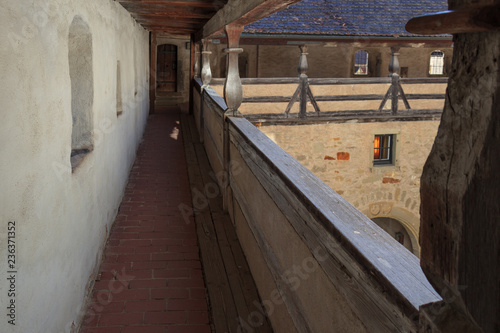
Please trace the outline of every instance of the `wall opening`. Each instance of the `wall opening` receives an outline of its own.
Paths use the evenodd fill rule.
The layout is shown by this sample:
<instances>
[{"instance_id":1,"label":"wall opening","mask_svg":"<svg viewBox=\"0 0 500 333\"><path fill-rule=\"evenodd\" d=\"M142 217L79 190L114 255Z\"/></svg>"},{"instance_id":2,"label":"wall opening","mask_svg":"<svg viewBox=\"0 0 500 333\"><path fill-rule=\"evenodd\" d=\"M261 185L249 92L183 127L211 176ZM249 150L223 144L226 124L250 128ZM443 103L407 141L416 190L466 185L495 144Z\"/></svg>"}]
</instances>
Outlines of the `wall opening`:
<instances>
[{"instance_id":1,"label":"wall opening","mask_svg":"<svg viewBox=\"0 0 500 333\"><path fill-rule=\"evenodd\" d=\"M177 92L177 69L178 65L177 54L177 46L170 44L158 45L157 56L157 90L161 91L172 92Z\"/></svg>"},{"instance_id":2,"label":"wall opening","mask_svg":"<svg viewBox=\"0 0 500 333\"><path fill-rule=\"evenodd\" d=\"M120 62L118 59L117 64L116 85L116 110L117 116L121 115L123 112L122 92L121 73Z\"/></svg>"},{"instance_id":3,"label":"wall opening","mask_svg":"<svg viewBox=\"0 0 500 333\"><path fill-rule=\"evenodd\" d=\"M429 74L432 75L443 75L444 73L444 54L441 50L436 50L431 53L429 65Z\"/></svg>"},{"instance_id":4,"label":"wall opening","mask_svg":"<svg viewBox=\"0 0 500 333\"><path fill-rule=\"evenodd\" d=\"M404 226L397 220L392 218L386 217L377 217L372 219L376 224L393 237L412 253L413 253L413 246L412 241L408 232Z\"/></svg>"},{"instance_id":5,"label":"wall opening","mask_svg":"<svg viewBox=\"0 0 500 333\"><path fill-rule=\"evenodd\" d=\"M360 50L355 53L354 70L354 75L368 75L368 52L364 50Z\"/></svg>"},{"instance_id":6,"label":"wall opening","mask_svg":"<svg viewBox=\"0 0 500 333\"><path fill-rule=\"evenodd\" d=\"M92 36L89 27L80 16L75 16L69 28L68 41L68 54L69 70L71 85L71 101L72 123L71 153L70 158L73 171L83 160L86 155L93 150L93 140L92 136L93 122L93 111L92 113L94 92L92 54Z\"/></svg>"}]
</instances>

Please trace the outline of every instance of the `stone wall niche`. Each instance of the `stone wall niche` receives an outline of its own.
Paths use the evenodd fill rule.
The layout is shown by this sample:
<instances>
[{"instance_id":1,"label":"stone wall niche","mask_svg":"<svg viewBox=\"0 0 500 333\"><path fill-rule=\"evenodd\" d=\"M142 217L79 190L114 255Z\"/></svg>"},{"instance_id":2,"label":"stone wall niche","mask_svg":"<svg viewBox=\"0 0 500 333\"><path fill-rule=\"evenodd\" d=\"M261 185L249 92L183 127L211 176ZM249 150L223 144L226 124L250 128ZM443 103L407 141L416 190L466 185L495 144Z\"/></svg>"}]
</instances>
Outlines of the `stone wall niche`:
<instances>
[{"instance_id":1,"label":"stone wall niche","mask_svg":"<svg viewBox=\"0 0 500 333\"><path fill-rule=\"evenodd\" d=\"M71 83L71 101L72 123L71 154L71 164L73 170L82 162L84 156L93 149L92 127L93 121L93 112L92 112L94 93L93 68L92 57L92 35L86 22L79 16L75 16L69 28L68 41L68 52L69 72Z\"/></svg>"}]
</instances>

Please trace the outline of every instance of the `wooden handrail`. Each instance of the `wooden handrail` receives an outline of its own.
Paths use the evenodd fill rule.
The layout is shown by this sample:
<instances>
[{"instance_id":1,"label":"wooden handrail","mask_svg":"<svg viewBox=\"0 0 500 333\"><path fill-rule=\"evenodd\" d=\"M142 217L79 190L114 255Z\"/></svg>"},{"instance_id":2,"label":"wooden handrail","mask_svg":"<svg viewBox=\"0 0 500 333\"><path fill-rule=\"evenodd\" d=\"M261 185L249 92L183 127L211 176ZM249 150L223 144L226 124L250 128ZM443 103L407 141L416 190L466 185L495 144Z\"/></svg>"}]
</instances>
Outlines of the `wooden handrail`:
<instances>
[{"instance_id":1,"label":"wooden handrail","mask_svg":"<svg viewBox=\"0 0 500 333\"><path fill-rule=\"evenodd\" d=\"M479 32L496 31L500 30L500 3L488 5L481 5L431 14L417 17L410 19L406 25L406 30L411 33L427 35L440 34L470 33Z\"/></svg>"}]
</instances>

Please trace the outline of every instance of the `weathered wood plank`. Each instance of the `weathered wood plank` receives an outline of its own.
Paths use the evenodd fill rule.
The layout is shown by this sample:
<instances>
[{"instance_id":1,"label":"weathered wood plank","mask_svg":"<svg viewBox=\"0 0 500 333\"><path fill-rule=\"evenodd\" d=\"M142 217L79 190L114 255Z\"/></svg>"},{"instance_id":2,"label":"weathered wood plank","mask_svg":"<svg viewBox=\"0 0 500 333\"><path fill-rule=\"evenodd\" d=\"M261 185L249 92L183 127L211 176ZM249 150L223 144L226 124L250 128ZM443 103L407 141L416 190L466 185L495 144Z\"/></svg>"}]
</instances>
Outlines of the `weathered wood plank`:
<instances>
[{"instance_id":1,"label":"weathered wood plank","mask_svg":"<svg viewBox=\"0 0 500 333\"><path fill-rule=\"evenodd\" d=\"M304 240L311 248L320 243L339 259L347 269L351 269L351 275L358 286L353 289L349 283L344 283L345 291L352 295L351 301L360 300L356 303L359 313L367 322L380 320L389 314L394 327L412 327L411 320L403 315L411 316L416 313L419 305L438 300L438 296L427 281L419 266L418 259L409 253L400 249L400 245L387 235L366 217L354 208L300 164L280 148L270 142L268 138L243 119L230 118L230 122L234 125L231 129L234 140L249 158L245 159L256 175L260 174L262 183L273 195L278 205L283 201L278 195L286 196L286 208L282 211L289 216L300 235L311 234ZM368 300L382 309L378 319L370 319L376 309L363 304ZM300 207L300 218L294 218L288 207ZM361 288L365 296L356 296L356 288ZM382 329L387 328L387 323L383 321L378 326ZM341 243L341 247L334 246L334 239ZM343 251L349 254L344 257L338 255ZM329 276L334 277L336 272L330 271ZM324 265L325 271L333 269ZM302 221L309 221L307 225Z\"/></svg>"},{"instance_id":2,"label":"weathered wood plank","mask_svg":"<svg viewBox=\"0 0 500 333\"><path fill-rule=\"evenodd\" d=\"M231 24L244 26L256 21L299 1L300 0L229 0L225 6L215 14L195 36L195 40L198 41L204 38L208 38L222 33L225 26Z\"/></svg>"},{"instance_id":3,"label":"weathered wood plank","mask_svg":"<svg viewBox=\"0 0 500 333\"><path fill-rule=\"evenodd\" d=\"M214 324L216 332L238 332L241 328L239 318L248 318L251 312L256 310L265 313L262 308L258 309L253 302L260 304L260 299L241 247L235 235L234 228L230 221L229 216L223 213L221 195L214 190L217 186L216 176L211 169L207 156L202 144L192 138L196 138L196 128L193 117L183 115L181 122L185 147L186 157L191 188L204 195L207 204L203 207L196 206L195 197L193 197L193 205L195 209L195 218L207 288L209 295ZM266 317L261 326L255 328L255 332L267 333L272 331L272 327Z\"/></svg>"},{"instance_id":4,"label":"weathered wood plank","mask_svg":"<svg viewBox=\"0 0 500 333\"><path fill-rule=\"evenodd\" d=\"M410 110L399 110L397 115L393 115L390 111L366 110L340 111L330 111L322 112L318 115L310 112L306 118L298 118L296 114L289 114L288 118L283 114L247 114L243 116L251 122L260 126L273 125L277 124L284 125L306 125L322 123L342 123L355 121L360 123L369 122L415 121L422 121L439 120L442 113L442 109L431 109L427 110L414 109Z\"/></svg>"},{"instance_id":5,"label":"weathered wood plank","mask_svg":"<svg viewBox=\"0 0 500 333\"><path fill-rule=\"evenodd\" d=\"M403 328L411 326L404 322L392 322L389 314L401 313L395 306L384 301L382 288L376 283L372 281L372 276L366 273L357 263L355 259L342 249L341 243L323 230L323 234L313 231L308 225L314 220L313 216L304 210L301 215L297 210L301 209L301 203L289 201L281 194L282 186L275 186L276 182L280 183L279 179L269 170L259 167L260 161L257 157L247 160L249 167L296 230L299 235L304 238L312 253L318 246L331 256L325 260L317 260L333 284L343 295L354 311L367 327L374 332L388 332L403 331ZM235 196L239 193L238 202L243 202L243 207L248 199L239 192L234 190ZM242 150L243 154L248 155L254 153L243 145L237 148ZM293 301L291 304L285 303L291 312L298 307ZM267 248L262 248L264 255L270 255ZM251 220L251 213L246 212L245 217ZM252 230L255 234L260 232L255 226ZM292 291L286 290L279 290L284 293ZM290 295L287 300L295 300ZM362 284L357 280L362 279ZM242 144L239 140L237 145ZM270 269L279 270L275 267ZM237 186L233 185L233 190ZM374 298L378 302L373 302ZM396 325L397 330L393 329ZM307 225L304 221L308 221Z\"/></svg>"},{"instance_id":6,"label":"weathered wood plank","mask_svg":"<svg viewBox=\"0 0 500 333\"><path fill-rule=\"evenodd\" d=\"M409 99L417 100L428 99L445 99L445 94L406 94L406 98Z\"/></svg>"},{"instance_id":7,"label":"weathered wood plank","mask_svg":"<svg viewBox=\"0 0 500 333\"><path fill-rule=\"evenodd\" d=\"M405 84L433 84L444 83L448 83L448 77L438 77L434 78L433 77L429 78L400 78L400 83Z\"/></svg>"},{"instance_id":8,"label":"weathered wood plank","mask_svg":"<svg viewBox=\"0 0 500 333\"><path fill-rule=\"evenodd\" d=\"M296 294L292 292L284 279L283 271L280 267L279 262L271 247L255 223L255 219L252 214L246 203L246 199L237 185L237 183L233 178L232 183L232 189L237 203L242 212L255 239L258 246L261 251L272 276L276 284L277 289L283 300L298 332L312 332L308 322L304 316L304 311L301 303Z\"/></svg>"},{"instance_id":9,"label":"weathered wood plank","mask_svg":"<svg viewBox=\"0 0 500 333\"><path fill-rule=\"evenodd\" d=\"M200 251L207 290L209 296L210 306L213 323L216 331L227 332L236 332L239 323L231 321L238 316L237 315L230 291L227 287L229 283L226 274L217 242L217 238L211 217L210 211L208 207L196 209L197 203L193 200L193 206L195 210L194 218L200 247ZM186 116L182 116L181 121L182 131L187 134L183 136L184 139L186 159L188 163L196 163L194 164L188 164L188 175L191 188L203 188L203 181L199 168L197 171L197 157L193 144L187 140L190 129Z\"/></svg>"},{"instance_id":10,"label":"weathered wood plank","mask_svg":"<svg viewBox=\"0 0 500 333\"><path fill-rule=\"evenodd\" d=\"M451 34L496 31L500 31L500 3L486 5L484 1L483 4L477 4L469 7L416 17L407 22L405 29L410 32L420 34L442 34L446 33Z\"/></svg>"},{"instance_id":11,"label":"weathered wood plank","mask_svg":"<svg viewBox=\"0 0 500 333\"><path fill-rule=\"evenodd\" d=\"M315 96L315 100L318 102L333 101L353 101L376 100L380 100L385 96L381 95L373 95L344 95L322 96ZM296 95L292 96L273 96L251 97L244 97L243 100L244 103L283 103L290 102Z\"/></svg>"},{"instance_id":12,"label":"weathered wood plank","mask_svg":"<svg viewBox=\"0 0 500 333\"><path fill-rule=\"evenodd\" d=\"M309 78L309 85L341 85L364 84L390 84L391 82L390 78ZM243 85L259 85L282 84L299 84L299 79L294 77L288 78L242 78L241 80ZM439 77L435 78L400 78L400 82L406 84L429 84L448 83L448 77ZM224 85L225 79L223 78L213 78L210 85Z\"/></svg>"}]
</instances>

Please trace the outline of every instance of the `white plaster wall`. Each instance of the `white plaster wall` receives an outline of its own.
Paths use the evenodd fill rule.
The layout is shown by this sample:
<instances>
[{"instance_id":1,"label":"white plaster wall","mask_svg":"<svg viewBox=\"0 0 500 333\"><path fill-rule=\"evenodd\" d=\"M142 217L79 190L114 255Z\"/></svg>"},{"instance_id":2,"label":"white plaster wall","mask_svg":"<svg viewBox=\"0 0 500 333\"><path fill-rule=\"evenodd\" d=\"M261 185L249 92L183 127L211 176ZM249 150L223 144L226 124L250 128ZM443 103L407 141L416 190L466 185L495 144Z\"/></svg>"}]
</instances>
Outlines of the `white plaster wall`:
<instances>
[{"instance_id":1,"label":"white plaster wall","mask_svg":"<svg viewBox=\"0 0 500 333\"><path fill-rule=\"evenodd\" d=\"M148 91L149 66L148 61L148 35L117 2L109 0L92 1L82 0L8 0L0 2L0 271L0 332L70 332L76 329L83 314L81 310L87 290L99 263L102 250L118 208L139 141L142 136L149 108ZM72 118L71 113L71 89L68 61L68 37L69 27L75 15L81 16L92 32L94 89L93 118L94 149L72 174L70 164ZM10 299L7 294L7 225L9 221L16 221L16 289L15 293L16 315L15 326L8 324L7 309ZM123 114L116 117L116 60L121 62Z\"/></svg>"}]
</instances>

